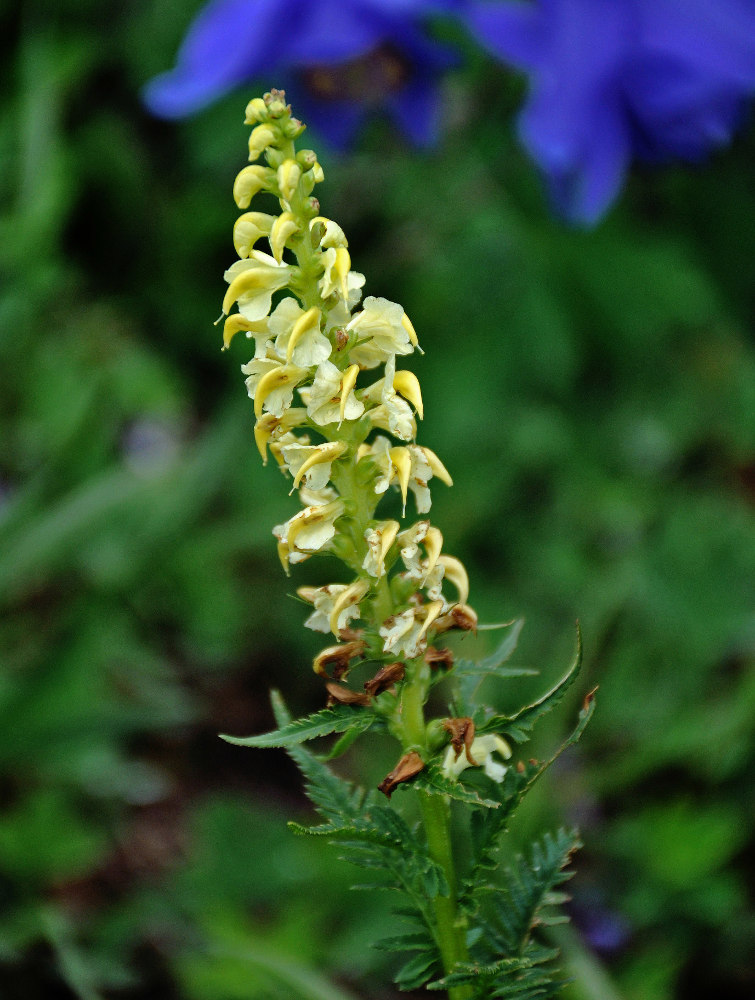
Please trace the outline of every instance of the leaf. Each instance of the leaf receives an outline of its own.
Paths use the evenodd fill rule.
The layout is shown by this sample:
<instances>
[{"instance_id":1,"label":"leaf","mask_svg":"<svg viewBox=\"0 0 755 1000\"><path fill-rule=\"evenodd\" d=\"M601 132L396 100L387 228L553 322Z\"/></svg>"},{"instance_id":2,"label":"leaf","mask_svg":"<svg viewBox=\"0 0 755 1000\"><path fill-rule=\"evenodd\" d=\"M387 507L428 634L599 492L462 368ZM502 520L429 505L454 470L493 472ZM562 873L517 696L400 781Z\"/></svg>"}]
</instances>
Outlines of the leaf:
<instances>
[{"instance_id":1,"label":"leaf","mask_svg":"<svg viewBox=\"0 0 755 1000\"><path fill-rule=\"evenodd\" d=\"M559 895L553 891L574 874L564 870L581 844L577 831L560 829L555 835L546 834L542 840L533 844L530 859L519 855L505 873L502 887L494 890L488 895L492 902L496 928L504 941L508 954L519 954L535 926L552 924L561 920L561 914L554 914L551 908L559 903Z\"/></svg>"},{"instance_id":2,"label":"leaf","mask_svg":"<svg viewBox=\"0 0 755 1000\"><path fill-rule=\"evenodd\" d=\"M577 622L577 643L574 658L566 673L557 684L533 703L520 709L515 715L509 716L500 714L494 715L478 726L478 733L487 733L492 732L505 735L516 742L525 742L536 721L551 710L560 702L579 674L582 661L582 645L581 628Z\"/></svg>"},{"instance_id":3,"label":"leaf","mask_svg":"<svg viewBox=\"0 0 755 1000\"><path fill-rule=\"evenodd\" d=\"M361 816L365 800L364 791L336 775L326 764L300 745L287 746L287 751L302 772L306 780L306 791L318 812L326 819L339 823ZM280 728L284 729L292 722L292 718L279 692L273 690L270 695L275 718Z\"/></svg>"},{"instance_id":4,"label":"leaf","mask_svg":"<svg viewBox=\"0 0 755 1000\"><path fill-rule=\"evenodd\" d=\"M381 939L372 945L375 949L385 951L400 951L404 952L417 951L429 951L434 947L434 943L428 934L420 931L415 933L410 933Z\"/></svg>"},{"instance_id":5,"label":"leaf","mask_svg":"<svg viewBox=\"0 0 755 1000\"><path fill-rule=\"evenodd\" d=\"M465 785L460 781L450 779L444 774L440 765L436 762L432 762L412 780L412 785L430 794L437 794L447 796L461 802L489 809L496 809L500 808L500 802L487 798L483 798L473 789Z\"/></svg>"},{"instance_id":6,"label":"leaf","mask_svg":"<svg viewBox=\"0 0 755 1000\"><path fill-rule=\"evenodd\" d=\"M531 968L533 963L525 958L514 957L501 959L495 962L484 965L469 963L459 963L454 971L440 979L428 984L427 989L432 991L445 990L456 986L480 983L481 979L491 979L502 973L507 974L511 972L519 973L525 969Z\"/></svg>"},{"instance_id":7,"label":"leaf","mask_svg":"<svg viewBox=\"0 0 755 1000\"><path fill-rule=\"evenodd\" d=\"M494 786L500 797L499 810L473 813L470 822L471 841L474 855L474 862L464 885L464 898L468 901L473 900L475 891L481 871L496 869L495 856L499 846L500 837L507 828L510 818L524 796L530 789L567 748L577 743L590 720L595 706L593 690L585 697L575 729L562 743L550 759L544 762L528 762L517 767L508 767L502 785Z\"/></svg>"},{"instance_id":8,"label":"leaf","mask_svg":"<svg viewBox=\"0 0 755 1000\"><path fill-rule=\"evenodd\" d=\"M502 664L506 662L516 649L520 632L524 624L524 619L517 619L506 626L509 630L495 650L480 662L465 660L458 660L454 668L454 674L459 675L472 674L476 675L497 673ZM513 668L513 675L531 675L537 672L527 668ZM513 676L508 670L503 672L505 676Z\"/></svg>"},{"instance_id":9,"label":"leaf","mask_svg":"<svg viewBox=\"0 0 755 1000\"><path fill-rule=\"evenodd\" d=\"M407 991L418 989L436 973L438 965L436 957L423 954L410 959L398 972L394 981L400 990Z\"/></svg>"},{"instance_id":10,"label":"leaf","mask_svg":"<svg viewBox=\"0 0 755 1000\"><path fill-rule=\"evenodd\" d=\"M312 739L331 734L356 730L358 734L365 732L375 721L378 716L368 710L346 705L338 705L331 708L325 708L304 718L290 721L280 728L270 733L243 738L221 734L221 738L227 742L239 746L260 748L291 747Z\"/></svg>"},{"instance_id":11,"label":"leaf","mask_svg":"<svg viewBox=\"0 0 755 1000\"><path fill-rule=\"evenodd\" d=\"M506 625L508 632L494 652L478 663L470 660L459 659L453 669L455 681L455 698L458 715L472 715L477 690L487 677L506 678L535 675L537 671L523 667L504 667L503 665L515 650L524 620L520 619Z\"/></svg>"}]
</instances>

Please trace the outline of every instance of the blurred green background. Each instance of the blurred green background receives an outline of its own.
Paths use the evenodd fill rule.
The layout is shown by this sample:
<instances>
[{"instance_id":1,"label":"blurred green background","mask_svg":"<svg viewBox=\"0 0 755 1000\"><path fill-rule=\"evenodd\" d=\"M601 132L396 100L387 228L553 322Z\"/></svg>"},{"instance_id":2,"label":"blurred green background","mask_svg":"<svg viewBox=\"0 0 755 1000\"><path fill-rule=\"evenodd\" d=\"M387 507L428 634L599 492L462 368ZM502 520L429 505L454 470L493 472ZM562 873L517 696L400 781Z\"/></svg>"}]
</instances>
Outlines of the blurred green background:
<instances>
[{"instance_id":1,"label":"blurred green background","mask_svg":"<svg viewBox=\"0 0 755 1000\"><path fill-rule=\"evenodd\" d=\"M310 563L286 581L269 530L296 508L275 468L260 468L242 376L244 344L221 356L217 327L225 267L233 260L231 185L245 155L244 103L279 81L266 79L179 126L153 121L139 104L139 87L170 63L197 4L140 0L107 10L89 0L34 1L0 7L0 199L0 995L6 1000L339 1000L390 997L391 964L368 943L390 926L390 901L355 894L336 850L292 837L284 820L308 816L298 776L282 755L231 748L216 733L251 734L271 724L266 691L279 686L297 712L321 707L322 691L308 666L318 638L301 627L303 608L288 596L298 584L326 580L329 567ZM454 490L435 489L433 519L470 570L473 603L485 621L527 618L517 662L541 668L540 688L566 667L579 617L587 643L584 681L544 737L550 746L569 727L583 691L599 683L599 707L589 731L527 808L506 850L543 825L579 823L585 843L572 884L572 928L562 936L568 965L580 978L565 996L598 1000L744 1000L755 995L755 572L754 129L702 167L635 171L618 207L594 232L571 231L549 217L534 170L513 139L522 82L474 54L446 82L446 136L435 153L417 156L387 125L375 124L352 155L337 156L311 136L326 170L322 209L347 230L354 267L367 275L367 292L400 301L411 317L427 355L416 359L427 414L420 440L437 451L455 478ZM344 772L377 781L390 762L382 745L367 742L344 765Z\"/></svg>"}]
</instances>

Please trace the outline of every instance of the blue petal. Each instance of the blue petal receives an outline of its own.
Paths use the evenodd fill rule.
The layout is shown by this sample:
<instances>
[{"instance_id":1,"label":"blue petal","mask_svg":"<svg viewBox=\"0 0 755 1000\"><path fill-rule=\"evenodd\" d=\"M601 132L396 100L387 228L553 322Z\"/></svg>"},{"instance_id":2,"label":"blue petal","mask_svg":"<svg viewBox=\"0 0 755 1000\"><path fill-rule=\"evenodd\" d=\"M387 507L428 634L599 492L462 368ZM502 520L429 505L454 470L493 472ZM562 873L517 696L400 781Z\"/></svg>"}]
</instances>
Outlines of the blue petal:
<instances>
[{"instance_id":1,"label":"blue petal","mask_svg":"<svg viewBox=\"0 0 755 1000\"><path fill-rule=\"evenodd\" d=\"M357 134L368 112L362 103L351 101L331 101L313 100L308 97L304 88L297 92L297 86L293 85L288 91L297 110L297 115L307 122L314 130L321 134L333 149L344 152L354 144Z\"/></svg>"},{"instance_id":2,"label":"blue petal","mask_svg":"<svg viewBox=\"0 0 755 1000\"><path fill-rule=\"evenodd\" d=\"M386 18L372 5L360 0L313 0L306 7L297 23L289 28L291 39L290 60L295 65L307 66L316 65L329 65L357 58L376 46L386 33Z\"/></svg>"},{"instance_id":3,"label":"blue petal","mask_svg":"<svg viewBox=\"0 0 755 1000\"><path fill-rule=\"evenodd\" d=\"M179 51L176 68L153 79L144 89L143 98L150 110L159 117L174 118L190 114L202 108L245 79L271 72L285 59L288 20L282 21L280 5L276 0L215 0L202 10L191 26ZM290 0L289 7L297 7L302 0Z\"/></svg>"},{"instance_id":4,"label":"blue petal","mask_svg":"<svg viewBox=\"0 0 755 1000\"><path fill-rule=\"evenodd\" d=\"M530 2L515 2L504 5L487 2L472 2L464 13L463 19L480 43L498 57L522 69L535 69L544 61L545 31L541 9Z\"/></svg>"},{"instance_id":5,"label":"blue petal","mask_svg":"<svg viewBox=\"0 0 755 1000\"><path fill-rule=\"evenodd\" d=\"M676 0L644 0L642 46L654 53L664 53L669 57L717 80L739 85L746 90L755 88L755 4L750 0L684 0L683 5Z\"/></svg>"},{"instance_id":6,"label":"blue petal","mask_svg":"<svg viewBox=\"0 0 755 1000\"><path fill-rule=\"evenodd\" d=\"M429 148L437 143L440 131L442 101L436 85L426 80L418 78L407 86L399 96L390 100L389 105L393 117L403 132L416 147Z\"/></svg>"},{"instance_id":7,"label":"blue petal","mask_svg":"<svg viewBox=\"0 0 755 1000\"><path fill-rule=\"evenodd\" d=\"M729 141L734 130L741 122L746 104L740 88L719 81L709 75L696 72L672 60L656 58L640 60L626 75L627 94L632 106L636 151L646 159L665 160L676 158L698 160L711 148Z\"/></svg>"}]
</instances>

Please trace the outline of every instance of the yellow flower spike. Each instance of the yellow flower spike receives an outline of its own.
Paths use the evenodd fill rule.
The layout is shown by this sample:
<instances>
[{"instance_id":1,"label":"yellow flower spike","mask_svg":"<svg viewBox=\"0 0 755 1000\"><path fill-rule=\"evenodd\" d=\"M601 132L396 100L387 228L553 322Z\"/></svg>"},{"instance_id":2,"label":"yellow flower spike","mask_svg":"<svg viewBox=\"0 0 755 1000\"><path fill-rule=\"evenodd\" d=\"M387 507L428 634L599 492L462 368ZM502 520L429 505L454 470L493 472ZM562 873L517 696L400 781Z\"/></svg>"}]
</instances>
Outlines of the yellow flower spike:
<instances>
[{"instance_id":1,"label":"yellow flower spike","mask_svg":"<svg viewBox=\"0 0 755 1000\"><path fill-rule=\"evenodd\" d=\"M425 582L435 566L442 550L443 540L443 536L439 529L432 526L427 528L423 542L427 555L427 566L421 586L424 586Z\"/></svg>"},{"instance_id":2,"label":"yellow flower spike","mask_svg":"<svg viewBox=\"0 0 755 1000\"><path fill-rule=\"evenodd\" d=\"M434 475L451 488L453 481L448 471L435 453L429 448L422 446L421 449Z\"/></svg>"},{"instance_id":3,"label":"yellow flower spike","mask_svg":"<svg viewBox=\"0 0 755 1000\"><path fill-rule=\"evenodd\" d=\"M269 238L272 252L274 258L278 263L282 262L283 251L289 238L300 229L291 212L285 211L273 223Z\"/></svg>"},{"instance_id":4,"label":"yellow flower spike","mask_svg":"<svg viewBox=\"0 0 755 1000\"><path fill-rule=\"evenodd\" d=\"M314 230L315 225L320 224L324 227L324 232L322 236L319 240L319 246L323 248L331 248L348 247L348 241L342 228L335 222L322 216L316 216L309 224L310 231Z\"/></svg>"},{"instance_id":5,"label":"yellow flower spike","mask_svg":"<svg viewBox=\"0 0 755 1000\"><path fill-rule=\"evenodd\" d=\"M469 594L469 582L467 573L465 568L461 561L452 556L446 555L440 555L438 561L444 568L444 575L454 586L458 592L458 603L462 605L466 605Z\"/></svg>"},{"instance_id":6,"label":"yellow flower spike","mask_svg":"<svg viewBox=\"0 0 755 1000\"><path fill-rule=\"evenodd\" d=\"M259 419L262 414L264 402L273 391L298 383L302 377L306 374L306 370L292 365L281 365L268 372L260 378L255 391L254 404L255 417Z\"/></svg>"},{"instance_id":7,"label":"yellow flower spike","mask_svg":"<svg viewBox=\"0 0 755 1000\"><path fill-rule=\"evenodd\" d=\"M324 463L330 463L334 461L346 451L348 446L345 442L335 441L324 443L318 446L316 450L304 461L295 476L292 488L289 495L298 487L303 477L313 466Z\"/></svg>"},{"instance_id":8,"label":"yellow flower spike","mask_svg":"<svg viewBox=\"0 0 755 1000\"><path fill-rule=\"evenodd\" d=\"M423 404L419 380L413 372L406 370L401 370L396 372L393 380L393 388L413 405L420 419L423 419Z\"/></svg>"},{"instance_id":9,"label":"yellow flower spike","mask_svg":"<svg viewBox=\"0 0 755 1000\"><path fill-rule=\"evenodd\" d=\"M345 410L349 395L354 388L360 370L359 365L355 364L349 367L344 373L341 382L340 419L338 426L339 430L344 418Z\"/></svg>"},{"instance_id":10,"label":"yellow flower spike","mask_svg":"<svg viewBox=\"0 0 755 1000\"><path fill-rule=\"evenodd\" d=\"M275 221L275 217L266 213L256 212L249 212L239 217L233 228L233 240L235 248L240 258L248 258L257 241L264 236L268 236Z\"/></svg>"},{"instance_id":11,"label":"yellow flower spike","mask_svg":"<svg viewBox=\"0 0 755 1000\"><path fill-rule=\"evenodd\" d=\"M235 334L241 331L263 333L266 331L266 320L260 321L251 321L238 312L226 318L223 330L223 350L227 350Z\"/></svg>"},{"instance_id":12,"label":"yellow flower spike","mask_svg":"<svg viewBox=\"0 0 755 1000\"><path fill-rule=\"evenodd\" d=\"M286 202L290 202L293 198L302 175L302 170L300 165L293 159L287 159L277 168L277 180L281 196Z\"/></svg>"},{"instance_id":13,"label":"yellow flower spike","mask_svg":"<svg viewBox=\"0 0 755 1000\"><path fill-rule=\"evenodd\" d=\"M418 342L418 338L415 330L407 314L404 313L401 320L402 325L406 331L413 346L417 348L422 353L424 353L420 347Z\"/></svg>"},{"instance_id":14,"label":"yellow flower spike","mask_svg":"<svg viewBox=\"0 0 755 1000\"><path fill-rule=\"evenodd\" d=\"M361 443L358 447L356 455L356 462L358 463L367 455L371 454L372 450L372 445L365 443Z\"/></svg>"},{"instance_id":15,"label":"yellow flower spike","mask_svg":"<svg viewBox=\"0 0 755 1000\"><path fill-rule=\"evenodd\" d=\"M344 302L348 302L348 284L347 280L351 267L351 260L348 251L345 247L338 247L336 250L336 257L333 269L340 281L342 295Z\"/></svg>"},{"instance_id":16,"label":"yellow flower spike","mask_svg":"<svg viewBox=\"0 0 755 1000\"><path fill-rule=\"evenodd\" d=\"M365 595L369 589L369 582L363 579L357 579L340 593L334 602L330 615L329 622L331 630L336 637L338 636L338 617L343 609L353 604L358 604Z\"/></svg>"},{"instance_id":17,"label":"yellow flower spike","mask_svg":"<svg viewBox=\"0 0 755 1000\"><path fill-rule=\"evenodd\" d=\"M317 307L313 306L302 314L297 320L293 327L287 343L287 361L290 362L294 351L301 338L314 329L319 329L321 317L321 312Z\"/></svg>"},{"instance_id":18,"label":"yellow flower spike","mask_svg":"<svg viewBox=\"0 0 755 1000\"><path fill-rule=\"evenodd\" d=\"M411 470L411 456L407 448L403 447L395 447L390 449L389 456L398 476L400 489L402 495L403 509L402 516L405 516L405 510L407 497L407 493Z\"/></svg>"},{"instance_id":19,"label":"yellow flower spike","mask_svg":"<svg viewBox=\"0 0 755 1000\"><path fill-rule=\"evenodd\" d=\"M425 606L426 612L424 621L417 636L416 641L418 643L424 638L432 624L439 616L443 610L444 602L440 600L431 602Z\"/></svg>"},{"instance_id":20,"label":"yellow flower spike","mask_svg":"<svg viewBox=\"0 0 755 1000\"><path fill-rule=\"evenodd\" d=\"M271 145L273 145L278 137L276 130L267 124L260 124L255 127L250 134L249 143L249 161L255 160Z\"/></svg>"},{"instance_id":21,"label":"yellow flower spike","mask_svg":"<svg viewBox=\"0 0 755 1000\"><path fill-rule=\"evenodd\" d=\"M271 168L260 165L254 165L243 168L235 179L233 190L233 197L239 209L246 209L249 205L252 198L261 190L267 190L271 187L275 174Z\"/></svg>"}]
</instances>

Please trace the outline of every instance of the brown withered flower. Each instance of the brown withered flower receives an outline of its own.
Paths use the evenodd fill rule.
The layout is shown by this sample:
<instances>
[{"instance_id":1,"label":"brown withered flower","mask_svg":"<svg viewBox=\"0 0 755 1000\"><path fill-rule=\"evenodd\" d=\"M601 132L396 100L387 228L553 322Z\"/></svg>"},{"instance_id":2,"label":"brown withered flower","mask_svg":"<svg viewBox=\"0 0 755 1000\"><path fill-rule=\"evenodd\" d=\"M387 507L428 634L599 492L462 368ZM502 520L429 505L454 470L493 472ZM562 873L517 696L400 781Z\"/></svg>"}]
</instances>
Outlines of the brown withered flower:
<instances>
[{"instance_id":1,"label":"brown withered flower","mask_svg":"<svg viewBox=\"0 0 755 1000\"><path fill-rule=\"evenodd\" d=\"M329 693L328 706L329 707L336 703L363 706L369 706L371 702L371 698L369 694L354 691L343 685L330 681L325 686Z\"/></svg>"},{"instance_id":2,"label":"brown withered flower","mask_svg":"<svg viewBox=\"0 0 755 1000\"><path fill-rule=\"evenodd\" d=\"M444 729L451 735L451 744L454 749L457 760L463 749L470 765L477 767L478 763L471 754L471 748L475 735L475 726L473 721L470 717L446 718L442 724Z\"/></svg>"},{"instance_id":3,"label":"brown withered flower","mask_svg":"<svg viewBox=\"0 0 755 1000\"><path fill-rule=\"evenodd\" d=\"M405 665L401 662L394 662L380 668L376 674L369 680L364 683L364 687L368 694L372 696L376 696L386 690L391 689L394 683L404 679L405 673Z\"/></svg>"},{"instance_id":4,"label":"brown withered flower","mask_svg":"<svg viewBox=\"0 0 755 1000\"><path fill-rule=\"evenodd\" d=\"M389 798L397 786L414 778L426 765L417 752L411 751L401 757L396 766L383 780L377 787L382 792Z\"/></svg>"},{"instance_id":5,"label":"brown withered flower","mask_svg":"<svg viewBox=\"0 0 755 1000\"><path fill-rule=\"evenodd\" d=\"M468 605L456 604L449 611L436 619L433 626L436 632L439 633L452 629L459 629L465 631L471 631L476 633L478 621L477 615L473 609Z\"/></svg>"},{"instance_id":6,"label":"brown withered flower","mask_svg":"<svg viewBox=\"0 0 755 1000\"><path fill-rule=\"evenodd\" d=\"M433 669L442 668L449 669L453 666L454 660L454 656L451 650L447 648L440 648L429 645L424 655L425 662Z\"/></svg>"},{"instance_id":7,"label":"brown withered flower","mask_svg":"<svg viewBox=\"0 0 755 1000\"><path fill-rule=\"evenodd\" d=\"M320 676L327 679L341 679L348 673L352 659L363 654L366 648L366 642L361 639L356 639L349 642L327 647L320 652L313 660L313 670ZM332 669L332 676L328 671Z\"/></svg>"}]
</instances>

